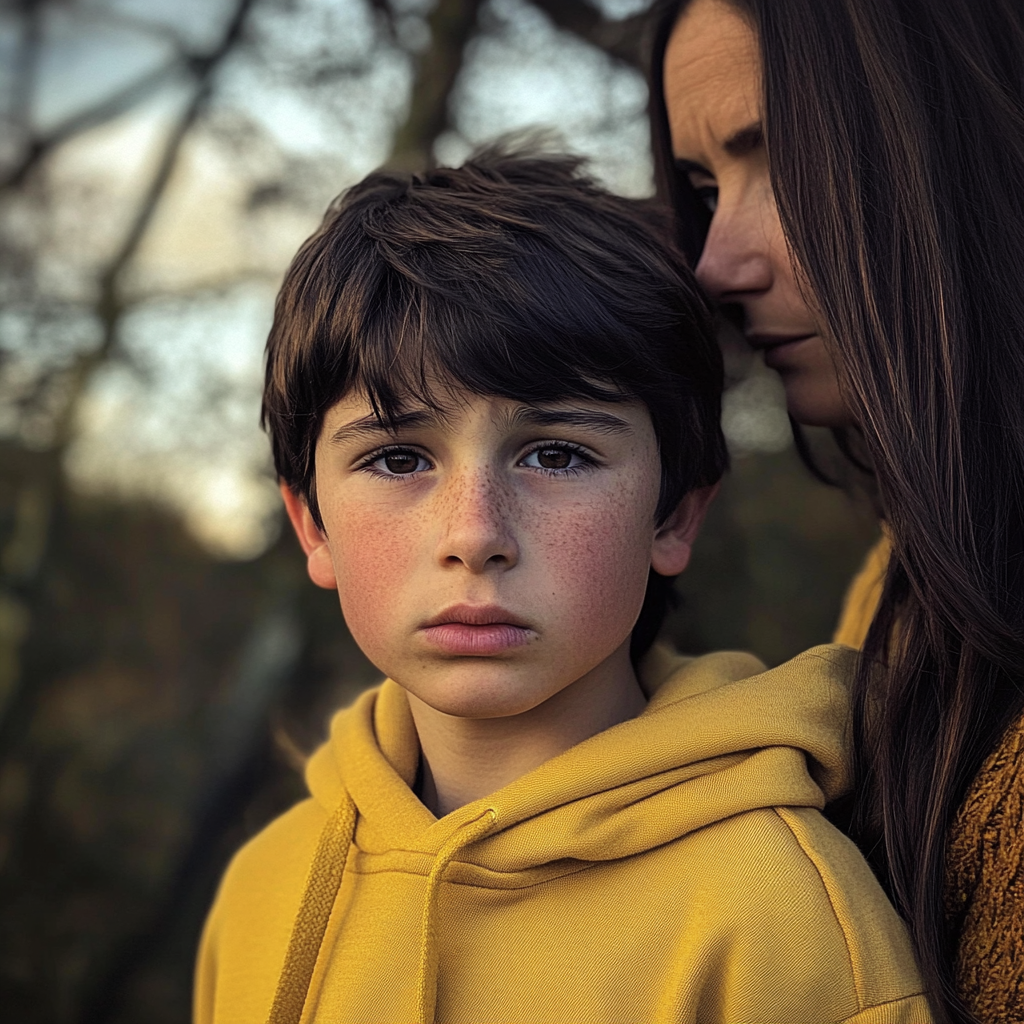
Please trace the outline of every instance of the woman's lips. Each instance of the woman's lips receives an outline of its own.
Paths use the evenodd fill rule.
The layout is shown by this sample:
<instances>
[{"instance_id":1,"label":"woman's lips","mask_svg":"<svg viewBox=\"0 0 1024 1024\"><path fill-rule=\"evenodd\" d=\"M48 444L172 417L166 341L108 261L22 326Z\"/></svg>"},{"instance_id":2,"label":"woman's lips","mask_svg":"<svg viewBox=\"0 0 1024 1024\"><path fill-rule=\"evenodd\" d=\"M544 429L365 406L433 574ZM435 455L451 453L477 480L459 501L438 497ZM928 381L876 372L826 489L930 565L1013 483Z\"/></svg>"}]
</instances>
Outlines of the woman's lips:
<instances>
[{"instance_id":1,"label":"woman's lips","mask_svg":"<svg viewBox=\"0 0 1024 1024\"><path fill-rule=\"evenodd\" d=\"M448 622L423 628L421 633L431 647L449 655L493 655L529 643L536 634L529 628L508 623L493 623L477 625L461 622Z\"/></svg>"},{"instance_id":2,"label":"woman's lips","mask_svg":"<svg viewBox=\"0 0 1024 1024\"><path fill-rule=\"evenodd\" d=\"M813 334L791 337L783 337L760 335L749 335L748 340L752 347L763 352L765 365L778 371L793 367L794 357L799 358L799 346L817 337Z\"/></svg>"}]
</instances>

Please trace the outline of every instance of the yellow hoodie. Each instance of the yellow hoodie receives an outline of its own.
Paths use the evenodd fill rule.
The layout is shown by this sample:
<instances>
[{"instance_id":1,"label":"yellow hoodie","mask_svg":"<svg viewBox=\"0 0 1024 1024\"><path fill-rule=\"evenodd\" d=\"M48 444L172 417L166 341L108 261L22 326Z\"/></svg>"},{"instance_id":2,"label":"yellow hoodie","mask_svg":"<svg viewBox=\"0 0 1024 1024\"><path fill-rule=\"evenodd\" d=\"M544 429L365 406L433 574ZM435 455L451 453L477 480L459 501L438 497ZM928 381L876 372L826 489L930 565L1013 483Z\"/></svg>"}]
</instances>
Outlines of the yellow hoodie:
<instances>
[{"instance_id":1,"label":"yellow hoodie","mask_svg":"<svg viewBox=\"0 0 1024 1024\"><path fill-rule=\"evenodd\" d=\"M311 758L306 774L312 797L279 818L237 854L223 881L201 945L196 992L196 1024L446 1022L528 1024L660 1022L922 1024L930 1019L904 929L857 851L817 810L849 784L843 737L848 709L845 685L855 653L839 647L819 647L770 672L749 655L722 653L671 663L657 651L644 676L660 682L643 714L582 742L499 791L437 820L411 791L420 752L404 691L390 680L333 718L330 740Z\"/></svg>"}]
</instances>

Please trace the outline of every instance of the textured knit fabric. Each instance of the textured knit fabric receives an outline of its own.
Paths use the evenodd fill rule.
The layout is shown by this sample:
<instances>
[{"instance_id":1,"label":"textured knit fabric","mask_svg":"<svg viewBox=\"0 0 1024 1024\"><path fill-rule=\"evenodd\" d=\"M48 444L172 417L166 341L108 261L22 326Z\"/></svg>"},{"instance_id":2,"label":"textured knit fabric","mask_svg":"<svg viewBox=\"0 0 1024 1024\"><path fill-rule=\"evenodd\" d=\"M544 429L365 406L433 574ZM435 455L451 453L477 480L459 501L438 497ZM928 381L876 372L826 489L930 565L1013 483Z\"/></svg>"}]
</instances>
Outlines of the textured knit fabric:
<instances>
[{"instance_id":1,"label":"textured knit fabric","mask_svg":"<svg viewBox=\"0 0 1024 1024\"><path fill-rule=\"evenodd\" d=\"M1024 1019L1024 720L1009 731L977 776L953 827L947 857L946 897L947 911L960 926L956 972L957 991L977 1018L986 1024L1020 1024Z\"/></svg>"},{"instance_id":2,"label":"textured knit fabric","mask_svg":"<svg viewBox=\"0 0 1024 1024\"><path fill-rule=\"evenodd\" d=\"M947 855L945 904L948 916L958 930L956 985L963 1001L983 1024L1024 1023L1024 718L1008 731L972 784L952 828ZM863 567L851 585L834 639L854 647L862 646L879 600L891 547L884 535L868 554Z\"/></svg>"},{"instance_id":3,"label":"textured knit fabric","mask_svg":"<svg viewBox=\"0 0 1024 1024\"><path fill-rule=\"evenodd\" d=\"M849 786L847 681L855 654L844 647L821 647L768 672L749 655L725 654L677 660L658 650L644 668L651 699L644 713L584 741L497 792L437 820L412 792L420 751L404 690L388 681L334 718L329 742L313 756L306 771L312 796L276 821L238 853L226 875L203 936L197 980L197 1024L445 1022L531 1024L851 1022L905 1024L930 1020L904 930L854 846L825 821L818 809Z\"/></svg>"}]
</instances>

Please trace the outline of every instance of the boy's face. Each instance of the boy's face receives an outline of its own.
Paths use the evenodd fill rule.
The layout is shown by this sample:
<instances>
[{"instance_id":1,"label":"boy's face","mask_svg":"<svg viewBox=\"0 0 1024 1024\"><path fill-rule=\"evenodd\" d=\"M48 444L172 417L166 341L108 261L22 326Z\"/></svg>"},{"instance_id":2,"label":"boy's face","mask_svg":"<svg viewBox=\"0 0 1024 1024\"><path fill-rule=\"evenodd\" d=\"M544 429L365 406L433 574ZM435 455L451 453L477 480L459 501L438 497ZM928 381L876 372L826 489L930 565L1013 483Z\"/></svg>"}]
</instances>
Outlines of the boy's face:
<instances>
[{"instance_id":1,"label":"boy's face","mask_svg":"<svg viewBox=\"0 0 1024 1024\"><path fill-rule=\"evenodd\" d=\"M695 491L663 527L654 526L660 485L660 459L650 418L643 404L570 401L538 406L464 392L443 415L422 406L410 406L393 432L379 426L365 397L352 392L328 412L316 450L317 497L326 531L318 532L304 504L285 489L289 512L308 556L310 575L319 586L337 586L344 617L359 646L377 667L435 710L459 717L492 718L525 712L612 661L631 677L627 642L643 601L650 566L672 576L683 569L710 494Z\"/></svg>"}]
</instances>

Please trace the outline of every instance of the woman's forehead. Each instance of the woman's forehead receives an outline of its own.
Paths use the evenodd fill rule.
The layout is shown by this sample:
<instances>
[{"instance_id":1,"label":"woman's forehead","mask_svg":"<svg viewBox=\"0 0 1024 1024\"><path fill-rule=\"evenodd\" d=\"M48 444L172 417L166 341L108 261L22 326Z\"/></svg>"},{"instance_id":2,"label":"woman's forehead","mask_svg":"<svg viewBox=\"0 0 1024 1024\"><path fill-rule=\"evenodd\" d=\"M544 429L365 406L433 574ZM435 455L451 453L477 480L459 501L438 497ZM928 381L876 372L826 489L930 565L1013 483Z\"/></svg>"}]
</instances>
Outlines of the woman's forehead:
<instances>
[{"instance_id":1,"label":"woman's forehead","mask_svg":"<svg viewBox=\"0 0 1024 1024\"><path fill-rule=\"evenodd\" d=\"M664 88L675 155L696 159L723 148L728 139L739 129L757 122L760 117L760 57L756 37L746 18L732 6L720 0L695 0L684 12L675 26L666 49L664 68Z\"/></svg>"}]
</instances>

